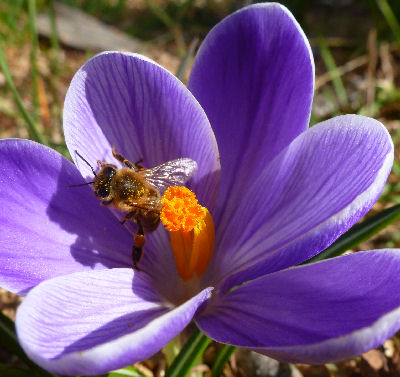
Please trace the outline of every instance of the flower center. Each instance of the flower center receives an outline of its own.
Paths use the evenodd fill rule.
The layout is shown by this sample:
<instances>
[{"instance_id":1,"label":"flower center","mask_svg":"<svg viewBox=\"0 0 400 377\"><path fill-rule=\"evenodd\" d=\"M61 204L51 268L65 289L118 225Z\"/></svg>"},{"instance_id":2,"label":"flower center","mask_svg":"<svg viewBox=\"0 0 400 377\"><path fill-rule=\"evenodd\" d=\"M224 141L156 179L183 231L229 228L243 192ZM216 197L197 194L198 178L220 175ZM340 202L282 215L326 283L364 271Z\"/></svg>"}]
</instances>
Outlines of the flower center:
<instances>
[{"instance_id":1,"label":"flower center","mask_svg":"<svg viewBox=\"0 0 400 377\"><path fill-rule=\"evenodd\" d=\"M169 187L164 193L162 197L162 211L160 217L163 224L170 233L170 241L179 275L185 281L192 279L195 272L199 278L205 271L211 259L214 247L214 240L215 236L213 220L208 210L198 204L195 194L189 188L177 186L179 187Z\"/></svg>"}]
</instances>

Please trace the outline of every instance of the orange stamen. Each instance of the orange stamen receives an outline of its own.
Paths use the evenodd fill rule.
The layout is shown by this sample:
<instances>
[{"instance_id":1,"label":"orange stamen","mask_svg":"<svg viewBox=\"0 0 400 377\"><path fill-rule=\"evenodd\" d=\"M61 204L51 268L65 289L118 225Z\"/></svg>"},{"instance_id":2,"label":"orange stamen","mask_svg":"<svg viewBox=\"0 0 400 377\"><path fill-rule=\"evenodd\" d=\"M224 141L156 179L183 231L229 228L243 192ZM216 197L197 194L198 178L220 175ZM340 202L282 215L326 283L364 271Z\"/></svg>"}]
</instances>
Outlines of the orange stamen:
<instances>
[{"instance_id":1,"label":"orange stamen","mask_svg":"<svg viewBox=\"0 0 400 377\"><path fill-rule=\"evenodd\" d=\"M177 269L179 274L184 281L192 279L195 272L199 278L205 271L211 259L214 247L214 224L211 215L207 209L199 205L194 193L185 187L169 187L165 192L162 198L162 204L163 208L160 217L163 224L170 233L170 240L175 259Z\"/></svg>"}]
</instances>

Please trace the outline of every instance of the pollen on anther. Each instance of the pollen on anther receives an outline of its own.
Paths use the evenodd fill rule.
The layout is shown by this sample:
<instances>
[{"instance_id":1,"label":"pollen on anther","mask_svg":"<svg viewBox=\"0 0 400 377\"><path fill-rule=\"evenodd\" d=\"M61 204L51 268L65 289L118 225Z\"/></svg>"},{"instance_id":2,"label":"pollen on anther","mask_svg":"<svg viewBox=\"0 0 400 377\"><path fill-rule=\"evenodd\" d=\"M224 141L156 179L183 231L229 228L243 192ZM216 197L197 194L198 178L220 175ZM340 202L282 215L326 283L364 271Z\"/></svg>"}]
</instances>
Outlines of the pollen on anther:
<instances>
[{"instance_id":1,"label":"pollen on anther","mask_svg":"<svg viewBox=\"0 0 400 377\"><path fill-rule=\"evenodd\" d=\"M204 208L198 204L195 194L190 190L188 188L179 186L180 187L169 187L164 193L162 199L162 207L163 207L160 218L165 227L170 231L180 231L189 232L201 221L204 216Z\"/></svg>"}]
</instances>

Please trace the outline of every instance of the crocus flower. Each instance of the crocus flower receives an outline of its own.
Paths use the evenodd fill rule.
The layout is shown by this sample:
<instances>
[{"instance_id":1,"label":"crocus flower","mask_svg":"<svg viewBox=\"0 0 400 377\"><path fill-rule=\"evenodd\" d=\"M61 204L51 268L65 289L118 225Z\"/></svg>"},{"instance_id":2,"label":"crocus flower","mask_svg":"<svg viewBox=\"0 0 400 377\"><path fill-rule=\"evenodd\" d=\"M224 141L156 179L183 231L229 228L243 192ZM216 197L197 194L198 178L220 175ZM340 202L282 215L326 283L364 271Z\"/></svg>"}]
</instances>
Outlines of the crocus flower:
<instances>
[{"instance_id":1,"label":"crocus flower","mask_svg":"<svg viewBox=\"0 0 400 377\"><path fill-rule=\"evenodd\" d=\"M324 363L359 354L379 345L400 327L400 254L397 249L362 252L299 267L293 267L322 251L364 215L379 197L393 163L393 146L389 134L377 120L355 115L339 116L308 128L313 91L314 68L311 50L303 32L288 10L277 4L259 4L242 9L223 20L206 37L196 57L187 88L168 71L141 55L112 52L94 56L75 74L66 97L64 111L64 135L75 165L45 146L24 140L2 140L0 145L2 209L1 213L0 285L26 297L17 313L16 326L20 343L31 358L45 369L67 375L98 374L146 359L162 348L193 320L202 331L219 342L250 348L285 362ZM90 187L66 188L94 177L88 165L76 156L76 150L94 167L97 160L118 164L112 156L112 146L133 162L143 157L143 165L149 168L182 156L198 162L198 173L187 185L210 215L199 233L208 239L215 225L215 242L211 261L198 254L205 267L189 277L177 270L173 250L177 248L171 228L161 226L148 236L139 272L134 270L131 263L132 229L120 225L113 211L99 204ZM200 243L208 254L213 248Z\"/></svg>"}]
</instances>

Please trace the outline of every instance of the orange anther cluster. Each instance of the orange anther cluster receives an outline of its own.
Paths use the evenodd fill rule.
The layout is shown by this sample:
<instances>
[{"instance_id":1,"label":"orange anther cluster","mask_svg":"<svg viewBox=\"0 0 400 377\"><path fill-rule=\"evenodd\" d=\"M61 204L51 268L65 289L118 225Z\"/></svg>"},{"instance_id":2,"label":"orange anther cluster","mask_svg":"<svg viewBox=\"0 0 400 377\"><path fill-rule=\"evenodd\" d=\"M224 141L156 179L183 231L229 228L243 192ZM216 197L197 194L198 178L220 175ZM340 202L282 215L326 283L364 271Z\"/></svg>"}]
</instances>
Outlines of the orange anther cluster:
<instances>
[{"instance_id":1,"label":"orange anther cluster","mask_svg":"<svg viewBox=\"0 0 400 377\"><path fill-rule=\"evenodd\" d=\"M188 232L192 230L204 216L204 208L198 204L195 194L190 190L187 187L169 187L165 192L162 198L162 204L163 208L160 217L163 224L170 231L183 231Z\"/></svg>"},{"instance_id":2,"label":"orange anther cluster","mask_svg":"<svg viewBox=\"0 0 400 377\"><path fill-rule=\"evenodd\" d=\"M214 247L214 224L211 215L207 209L199 205L194 193L185 187L169 187L165 192L162 198L162 202L163 208L160 217L163 224L170 233L170 240L175 259L177 270L181 278L185 281L191 280L195 274L199 277L204 273L211 259Z\"/></svg>"}]
</instances>

